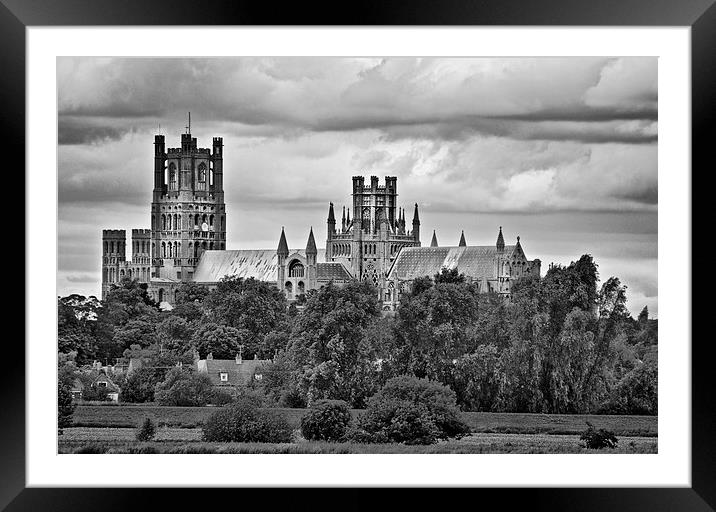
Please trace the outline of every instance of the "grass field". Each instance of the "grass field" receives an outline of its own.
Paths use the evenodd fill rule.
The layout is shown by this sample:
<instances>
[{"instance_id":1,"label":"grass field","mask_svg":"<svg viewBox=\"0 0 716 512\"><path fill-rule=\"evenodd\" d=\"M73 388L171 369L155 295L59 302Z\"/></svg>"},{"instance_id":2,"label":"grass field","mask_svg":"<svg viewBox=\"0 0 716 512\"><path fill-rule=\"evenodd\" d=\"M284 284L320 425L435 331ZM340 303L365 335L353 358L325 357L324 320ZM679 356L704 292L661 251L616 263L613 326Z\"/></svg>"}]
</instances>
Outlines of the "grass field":
<instances>
[{"instance_id":1,"label":"grass field","mask_svg":"<svg viewBox=\"0 0 716 512\"><path fill-rule=\"evenodd\" d=\"M627 453L640 454L657 453L657 440L652 437L621 437L615 449L590 450L580 447L579 435L534 434L497 434L483 433L473 434L462 439L441 442L428 446L409 446L397 444L370 444L311 442L302 440L292 443L271 444L267 443L210 443L201 441L201 429L173 428L159 428L155 442L138 443L134 441L134 429L122 428L94 428L81 427L66 429L59 442L59 453L151 453L174 454L204 453L253 454L339 454L358 453L425 454L448 453L468 454L493 453L503 454L512 453Z\"/></svg>"},{"instance_id":2,"label":"grass field","mask_svg":"<svg viewBox=\"0 0 716 512\"><path fill-rule=\"evenodd\" d=\"M653 437L658 436L658 420L656 416L563 415L507 413L465 412L463 418L475 433L575 435L585 431L587 420L597 428L605 428L611 430L618 436ZM150 417L158 426L190 429L200 427L216 407L167 407L151 405L112 406L98 405L83 405L77 407L73 415L74 425L78 427L127 428L134 428L146 417ZM284 414L293 428L298 428L305 409L291 409L279 408L275 410ZM354 417L362 411L352 410Z\"/></svg>"}]
</instances>

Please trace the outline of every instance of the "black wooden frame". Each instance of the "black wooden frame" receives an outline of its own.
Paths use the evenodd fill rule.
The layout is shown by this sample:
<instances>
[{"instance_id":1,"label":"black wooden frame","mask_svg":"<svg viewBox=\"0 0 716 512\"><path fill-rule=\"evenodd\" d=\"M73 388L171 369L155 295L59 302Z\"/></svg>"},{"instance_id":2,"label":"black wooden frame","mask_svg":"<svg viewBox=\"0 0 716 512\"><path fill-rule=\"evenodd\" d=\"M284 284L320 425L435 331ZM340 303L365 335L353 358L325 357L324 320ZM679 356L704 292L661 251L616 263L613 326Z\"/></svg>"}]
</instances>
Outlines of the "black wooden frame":
<instances>
[{"instance_id":1,"label":"black wooden frame","mask_svg":"<svg viewBox=\"0 0 716 512\"><path fill-rule=\"evenodd\" d=\"M337 1L292 2L285 5L243 0L0 0L0 123L6 152L14 153L13 168L24 167L25 143L25 56L27 26L190 25L458 25L691 26L692 114L692 190L702 191L707 187L693 188L693 180L704 181L715 135L716 89L716 6L713 0L440 0L383 0L357 1L347 4ZM707 354L711 339L701 336L692 346L692 488L619 488L489 489L471 490L471 496L451 496L449 502L483 504L487 498L496 497L504 510L521 502L530 510L713 510L716 505L716 455L714 405L712 398L711 361ZM3 417L0 423L0 507L9 510L77 510L100 506L104 510L125 510L147 501L145 489L87 489L25 488L25 352L15 337L5 335L3 370L0 374ZM211 496L204 507L217 503L232 504L225 490L172 490L160 490L163 508L184 502L193 495ZM287 498L260 490L261 507L297 506L306 494L317 495L309 489L293 489ZM362 489L347 489L334 506L363 509L380 504ZM410 499L425 500L424 491L412 489ZM693 231L707 216L693 215ZM666 343L691 343L691 339L662 341ZM400 503L407 509L408 493L404 493ZM242 505L252 493L242 490ZM693 306L704 310L703 306L693 297ZM312 509L320 504L311 499Z\"/></svg>"}]
</instances>

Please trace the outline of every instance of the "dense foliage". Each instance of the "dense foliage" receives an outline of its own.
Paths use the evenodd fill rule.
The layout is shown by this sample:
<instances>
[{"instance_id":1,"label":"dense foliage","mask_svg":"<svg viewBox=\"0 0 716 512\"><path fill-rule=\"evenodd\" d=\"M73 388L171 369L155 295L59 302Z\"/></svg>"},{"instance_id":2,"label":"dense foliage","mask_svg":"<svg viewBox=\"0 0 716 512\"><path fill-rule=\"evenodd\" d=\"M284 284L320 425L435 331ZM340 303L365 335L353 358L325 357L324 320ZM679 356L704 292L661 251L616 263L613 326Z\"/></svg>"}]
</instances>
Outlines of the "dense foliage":
<instances>
[{"instance_id":1,"label":"dense foliage","mask_svg":"<svg viewBox=\"0 0 716 512\"><path fill-rule=\"evenodd\" d=\"M365 412L359 416L358 426L352 436L356 441L373 442L395 442L409 444L431 444L440 439L459 438L469 432L469 426L463 422L456 401L455 393L446 386L434 381L408 376L401 376L389 380L383 388L370 399Z\"/></svg>"},{"instance_id":2,"label":"dense foliage","mask_svg":"<svg viewBox=\"0 0 716 512\"><path fill-rule=\"evenodd\" d=\"M113 287L104 301L75 295L58 299L58 341L60 354L73 359L59 369L70 378L89 379L91 361L125 365L131 360L142 361L141 367L130 374L112 376L121 389L120 400L135 402L154 401L161 386L163 402L170 388L164 384L168 372L177 365L191 366L195 358L229 359L241 352L244 358L267 359L258 372L263 378L250 384L272 404L287 407L309 407L319 400L343 400L352 408L365 408L372 396L394 377L411 376L441 383L451 389L461 410L505 412L657 414L658 321L644 308L635 320L628 312L626 288L616 276L600 281L596 262L587 254L567 266L551 265L543 277L514 280L509 301L494 293L479 293L478 286L452 268L413 280L394 315L382 315L377 289L365 282L353 281L344 286L329 285L308 292L299 303L288 304L276 287L254 280L226 276L213 291L193 283L180 286L174 308L163 312L147 293L146 285L128 279ZM422 428L428 439L431 425L421 423L419 411L403 407L396 412L403 423ZM191 402L198 382L180 379L171 393Z\"/></svg>"},{"instance_id":3,"label":"dense foliage","mask_svg":"<svg viewBox=\"0 0 716 512\"><path fill-rule=\"evenodd\" d=\"M144 442L153 440L156 433L156 427L152 419L147 416L140 425L137 430L135 436L136 440L139 441Z\"/></svg>"},{"instance_id":4,"label":"dense foliage","mask_svg":"<svg viewBox=\"0 0 716 512\"><path fill-rule=\"evenodd\" d=\"M202 427L204 441L223 442L256 442L279 443L291 441L292 428L283 415L269 409L261 408L261 400L254 396L247 395L239 397L229 405L219 409L210 416Z\"/></svg>"},{"instance_id":5,"label":"dense foliage","mask_svg":"<svg viewBox=\"0 0 716 512\"><path fill-rule=\"evenodd\" d=\"M348 406L345 401L335 400L318 400L312 404L311 408L307 412L302 418L301 423L301 432L304 438L311 440L338 441L343 439L350 424L352 418Z\"/></svg>"}]
</instances>

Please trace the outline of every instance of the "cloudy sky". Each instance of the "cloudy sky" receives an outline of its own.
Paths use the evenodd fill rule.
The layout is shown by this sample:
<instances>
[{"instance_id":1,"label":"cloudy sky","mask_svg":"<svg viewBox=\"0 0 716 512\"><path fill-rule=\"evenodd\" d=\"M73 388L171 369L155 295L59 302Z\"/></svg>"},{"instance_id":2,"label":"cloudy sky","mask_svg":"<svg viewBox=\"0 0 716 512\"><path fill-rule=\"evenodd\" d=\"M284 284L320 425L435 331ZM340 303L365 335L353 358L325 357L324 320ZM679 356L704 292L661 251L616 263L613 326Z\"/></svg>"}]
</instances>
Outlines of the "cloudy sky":
<instances>
[{"instance_id":1,"label":"cloudy sky","mask_svg":"<svg viewBox=\"0 0 716 512\"><path fill-rule=\"evenodd\" d=\"M58 294L100 294L101 229L149 228L153 167L153 135L161 128L169 147L177 147L191 110L192 132L201 147L211 147L211 136L223 136L228 248L274 248L284 225L290 247L304 248L310 226L315 227L318 246L324 245L327 204L348 205L352 175L397 175L400 199L404 206L420 203L423 241L427 245L435 228L440 245L457 245L462 229L469 245L493 244L500 225L509 244L519 235L528 258L541 258L544 272L550 262L567 264L587 252L594 256L603 279L616 274L628 287L629 307L635 315L645 305L657 315L657 60L653 58L222 58L210 59L86 58L58 58L59 226Z\"/></svg>"}]
</instances>

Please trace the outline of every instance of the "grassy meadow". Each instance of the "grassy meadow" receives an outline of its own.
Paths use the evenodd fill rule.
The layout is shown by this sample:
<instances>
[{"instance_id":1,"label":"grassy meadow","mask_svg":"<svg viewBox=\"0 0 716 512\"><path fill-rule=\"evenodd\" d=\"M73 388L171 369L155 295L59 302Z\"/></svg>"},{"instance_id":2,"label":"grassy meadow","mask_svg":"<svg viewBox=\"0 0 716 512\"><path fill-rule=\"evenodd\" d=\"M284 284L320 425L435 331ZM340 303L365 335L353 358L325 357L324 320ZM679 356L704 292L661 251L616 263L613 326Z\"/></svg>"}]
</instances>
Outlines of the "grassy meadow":
<instances>
[{"instance_id":1,"label":"grassy meadow","mask_svg":"<svg viewBox=\"0 0 716 512\"><path fill-rule=\"evenodd\" d=\"M58 453L268 453L281 454L296 453L321 454L344 453L637 453L657 453L658 443L657 416L559 415L473 412L463 412L463 418L470 425L472 433L462 439L445 441L429 446L413 446L393 444L334 443L307 441L302 438L298 429L305 409L274 409L284 414L295 431L293 443L211 443L202 441L202 425L216 407L166 407L147 404L128 405L78 405L73 415L74 427L66 428L59 438ZM620 440L615 449L589 450L581 446L579 435L585 430L587 420L596 427L612 430ZM147 416L157 424L156 438L151 442L140 443L135 440L135 428ZM352 410L353 417L362 411Z\"/></svg>"}]
</instances>

